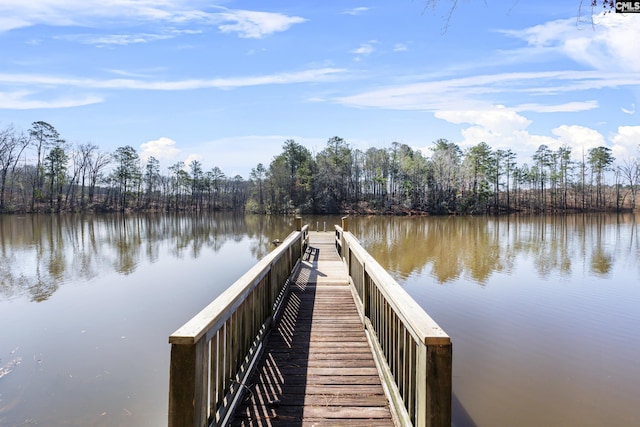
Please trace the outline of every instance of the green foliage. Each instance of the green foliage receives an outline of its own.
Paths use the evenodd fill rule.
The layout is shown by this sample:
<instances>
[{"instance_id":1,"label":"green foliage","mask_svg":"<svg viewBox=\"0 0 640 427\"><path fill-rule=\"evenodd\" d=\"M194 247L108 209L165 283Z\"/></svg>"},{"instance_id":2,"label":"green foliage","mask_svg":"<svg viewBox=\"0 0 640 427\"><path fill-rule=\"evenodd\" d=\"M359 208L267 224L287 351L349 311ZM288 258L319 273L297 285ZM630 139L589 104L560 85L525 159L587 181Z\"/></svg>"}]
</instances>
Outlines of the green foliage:
<instances>
[{"instance_id":1,"label":"green foliage","mask_svg":"<svg viewBox=\"0 0 640 427\"><path fill-rule=\"evenodd\" d=\"M98 152L98 146L88 143L69 147L52 126L45 122L34 122L27 136L10 127L0 130L0 211L51 211L96 209L194 211L229 209L278 214L311 213L459 214L626 209L634 207L640 179L637 157L624 159L624 167L616 167L609 147L594 147L579 161L572 160L571 149L565 145L555 150L542 144L528 163L517 165L515 153L509 149L494 149L483 141L464 150L446 139L438 139L425 151L394 141L388 147L355 149L343 138L336 136L328 139L325 147L317 155L291 139L284 140L281 151L267 166L259 162L246 181L241 176L227 177L218 166L206 171L199 160L186 165L180 161L168 168L168 175L161 174L159 161L151 156L142 167L137 151L131 146L120 147L112 154ZM609 175L615 175L615 186L608 181ZM35 159L32 165L19 159Z\"/></svg>"},{"instance_id":2,"label":"green foliage","mask_svg":"<svg viewBox=\"0 0 640 427\"><path fill-rule=\"evenodd\" d=\"M116 167L112 174L112 180L118 187L120 195L120 210L127 210L129 200L136 198L140 187L142 175L139 156L136 150L129 145L117 148L113 156L116 163Z\"/></svg>"},{"instance_id":3,"label":"green foliage","mask_svg":"<svg viewBox=\"0 0 640 427\"><path fill-rule=\"evenodd\" d=\"M57 200L57 210L60 210L62 201L63 187L65 183L69 158L64 149L59 144L53 148L45 158L44 168L45 172L45 176L48 180L49 184L49 198L50 208L54 209L54 199Z\"/></svg>"}]
</instances>

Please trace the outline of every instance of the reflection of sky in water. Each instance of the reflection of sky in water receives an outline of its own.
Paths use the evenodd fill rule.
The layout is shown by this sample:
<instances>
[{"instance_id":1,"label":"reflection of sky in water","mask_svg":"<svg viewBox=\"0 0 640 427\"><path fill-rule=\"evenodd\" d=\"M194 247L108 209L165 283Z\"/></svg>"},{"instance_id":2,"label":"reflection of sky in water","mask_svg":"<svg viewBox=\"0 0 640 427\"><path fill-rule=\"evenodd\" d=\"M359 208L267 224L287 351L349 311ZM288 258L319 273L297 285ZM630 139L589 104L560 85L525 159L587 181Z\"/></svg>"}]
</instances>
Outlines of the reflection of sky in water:
<instances>
[{"instance_id":1,"label":"reflection of sky in water","mask_svg":"<svg viewBox=\"0 0 640 427\"><path fill-rule=\"evenodd\" d=\"M627 216L601 216L553 218L406 218L386 217L350 218L350 229L404 287L452 337L454 348L454 389L458 422L463 411L479 426L510 425L637 425L640 413L633 399L640 394L640 315L640 247L636 237L637 227ZM283 239L293 228L291 219L225 215L200 218L153 216L128 222L125 230L109 215L80 223L76 220L28 222L10 217L0 218L0 369L17 358L21 359L0 381L0 425L166 426L169 351L168 336L218 295L272 248L272 239ZM332 226L340 221L339 217L304 218L306 223ZM43 289L33 289L37 276L42 279ZM39 303L31 302L35 295L46 295Z\"/></svg>"},{"instance_id":2,"label":"reflection of sky in water","mask_svg":"<svg viewBox=\"0 0 640 427\"><path fill-rule=\"evenodd\" d=\"M44 225L38 230L42 235L21 240L13 247L5 238L1 255L3 272L0 296L0 368L11 368L0 380L0 425L18 425L139 426L166 425L167 415L169 351L168 336L182 324L208 304L255 263L257 255L264 256L272 247L273 238L283 239L292 229L287 220L278 220L275 224L255 218L239 221L231 215L221 215L211 222L200 220L162 225L157 233L144 224L124 240L116 224L96 221L91 233L83 233L81 223L65 223L60 244ZM48 295L37 302L32 302L40 289L33 289L38 277ZM0 227L13 218L7 217L0 222ZM19 357L20 363L7 365ZM15 259L11 264L4 263L8 259ZM20 281L7 281L22 276Z\"/></svg>"},{"instance_id":3,"label":"reflection of sky in water","mask_svg":"<svg viewBox=\"0 0 640 427\"><path fill-rule=\"evenodd\" d=\"M248 252L249 241L245 239L239 242L229 242L221 252L203 251L203 256L210 259L205 263L193 258L180 259L167 255L171 250L166 243L160 246L160 263L140 262L135 272L124 276L113 272L105 272L89 281L80 280L59 288L50 299L36 304L20 297L0 304L2 325L16 325L3 331L0 357L4 363L8 347L17 351L24 361L0 385L3 400L23 390L20 405L27 414L38 408L50 413L42 422L47 425L63 425L57 414L85 416L77 425L88 425L101 419L96 415L106 412L114 426L121 417L132 419L130 425L161 425L167 421L163 409L166 402L169 348L167 341L169 334L212 300L254 263ZM157 412L147 413L152 408Z\"/></svg>"},{"instance_id":4,"label":"reflection of sky in water","mask_svg":"<svg viewBox=\"0 0 640 427\"><path fill-rule=\"evenodd\" d=\"M638 425L640 418L637 397L640 393L640 365L637 361L640 353L640 245L635 215L549 218L544 217L459 219L433 218L414 221L394 219L380 226L376 238L366 241L365 247L400 279L403 286L452 338L454 361L455 422L463 426L470 417L477 426L515 425L619 426ZM367 236L366 227L375 228L379 225L364 222L359 231ZM399 250L401 244L413 251Z\"/></svg>"}]
</instances>

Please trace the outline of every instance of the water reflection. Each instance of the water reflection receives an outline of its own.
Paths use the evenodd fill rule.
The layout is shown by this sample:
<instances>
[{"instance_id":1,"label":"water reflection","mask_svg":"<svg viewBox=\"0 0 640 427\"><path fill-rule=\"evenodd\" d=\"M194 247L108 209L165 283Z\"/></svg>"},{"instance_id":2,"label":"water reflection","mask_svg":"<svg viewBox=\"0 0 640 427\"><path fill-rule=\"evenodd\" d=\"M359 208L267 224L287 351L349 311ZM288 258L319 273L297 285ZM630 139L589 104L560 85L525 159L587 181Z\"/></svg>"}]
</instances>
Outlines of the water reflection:
<instances>
[{"instance_id":1,"label":"water reflection","mask_svg":"<svg viewBox=\"0 0 640 427\"><path fill-rule=\"evenodd\" d=\"M99 427L129 426L144 427L166 425L169 358L168 336L221 293L274 247L271 241L285 238L294 228L293 218L234 215L227 212L210 215L106 215L0 216L0 378L0 426L29 426L33 425Z\"/></svg>"},{"instance_id":2,"label":"water reflection","mask_svg":"<svg viewBox=\"0 0 640 427\"><path fill-rule=\"evenodd\" d=\"M160 245L170 241L170 253L178 259L187 258L197 259L204 248L217 252L229 241L237 242L246 237L252 238L251 253L256 259L263 258L272 248L272 241L277 238L281 240L293 230L293 219L281 217L251 216L218 213L205 215L173 215L155 214L128 216L116 215L62 215L0 216L0 298L13 298L27 295L34 303L49 299L66 281L89 280L110 269L124 275L132 274L142 261L153 263L158 262Z\"/></svg>"},{"instance_id":3,"label":"water reflection","mask_svg":"<svg viewBox=\"0 0 640 427\"><path fill-rule=\"evenodd\" d=\"M554 425L594 427L640 425L640 411L636 399L640 391L640 318L637 314L640 303L640 245L637 238L638 214L604 215L534 217L430 218L381 218L353 219L351 228L367 248L400 282L407 291L451 336L453 344L453 422L458 427L520 426L527 427Z\"/></svg>"},{"instance_id":4,"label":"water reflection","mask_svg":"<svg viewBox=\"0 0 640 427\"><path fill-rule=\"evenodd\" d=\"M640 246L637 239L637 215L577 215L562 217L461 218L393 217L350 217L350 229L432 317L451 335L454 345L454 418L457 426L638 425L640 414L635 401L640 391L640 317L636 314L640 301ZM292 218L219 214L209 215L110 215L0 216L0 426L31 425L101 427L166 425L169 353L168 336L212 300L273 248L272 240L285 238L295 226ZM340 217L304 217L310 228L331 231Z\"/></svg>"},{"instance_id":5,"label":"water reflection","mask_svg":"<svg viewBox=\"0 0 640 427\"><path fill-rule=\"evenodd\" d=\"M615 261L616 244L638 248L636 214L606 215L589 215L521 217L514 216L508 217L388 218L384 217L353 218L350 227L356 236L360 236L363 244L381 264L393 272L400 281L427 270L429 275L443 285L463 277L483 286L494 273L512 274L515 259L524 257L531 260L538 275L543 278L556 274L570 276L575 265L587 265L591 274L607 278ZM620 235L619 225L625 225L624 235Z\"/></svg>"}]
</instances>

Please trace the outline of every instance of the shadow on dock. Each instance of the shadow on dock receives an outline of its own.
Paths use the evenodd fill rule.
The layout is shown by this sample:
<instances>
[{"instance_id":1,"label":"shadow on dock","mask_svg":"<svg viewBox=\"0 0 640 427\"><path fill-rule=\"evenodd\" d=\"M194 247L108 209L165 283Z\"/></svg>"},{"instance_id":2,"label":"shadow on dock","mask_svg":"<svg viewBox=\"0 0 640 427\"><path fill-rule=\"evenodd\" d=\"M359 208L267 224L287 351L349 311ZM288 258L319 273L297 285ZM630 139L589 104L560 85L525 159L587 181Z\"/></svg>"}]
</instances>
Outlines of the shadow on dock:
<instances>
[{"instance_id":1,"label":"shadow on dock","mask_svg":"<svg viewBox=\"0 0 640 427\"><path fill-rule=\"evenodd\" d=\"M269 338L263 355L245 391L244 399L231 422L232 426L261 426L284 425L290 426L339 424L353 426L393 426L387 401L352 296L344 278L336 281L334 274L327 274L323 269L327 254L324 248L310 247L305 254L300 268L294 278L282 315ZM322 257L322 264L318 269Z\"/></svg>"}]
</instances>

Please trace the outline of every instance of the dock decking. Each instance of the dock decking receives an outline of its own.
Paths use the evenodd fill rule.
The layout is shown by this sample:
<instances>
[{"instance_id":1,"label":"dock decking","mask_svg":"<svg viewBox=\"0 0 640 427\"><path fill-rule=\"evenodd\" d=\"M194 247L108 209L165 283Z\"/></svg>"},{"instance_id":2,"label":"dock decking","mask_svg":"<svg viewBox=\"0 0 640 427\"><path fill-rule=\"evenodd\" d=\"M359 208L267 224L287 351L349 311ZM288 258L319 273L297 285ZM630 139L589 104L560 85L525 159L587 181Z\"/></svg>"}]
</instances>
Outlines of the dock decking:
<instances>
[{"instance_id":1,"label":"dock decking","mask_svg":"<svg viewBox=\"0 0 640 427\"><path fill-rule=\"evenodd\" d=\"M231 426L269 426L273 425L310 426L340 425L345 426L394 426L393 418L368 341L348 284L348 273L335 248L335 237L333 233L310 233L309 247L296 273L281 317L272 331L263 354L245 390L243 402L235 412Z\"/></svg>"}]
</instances>

